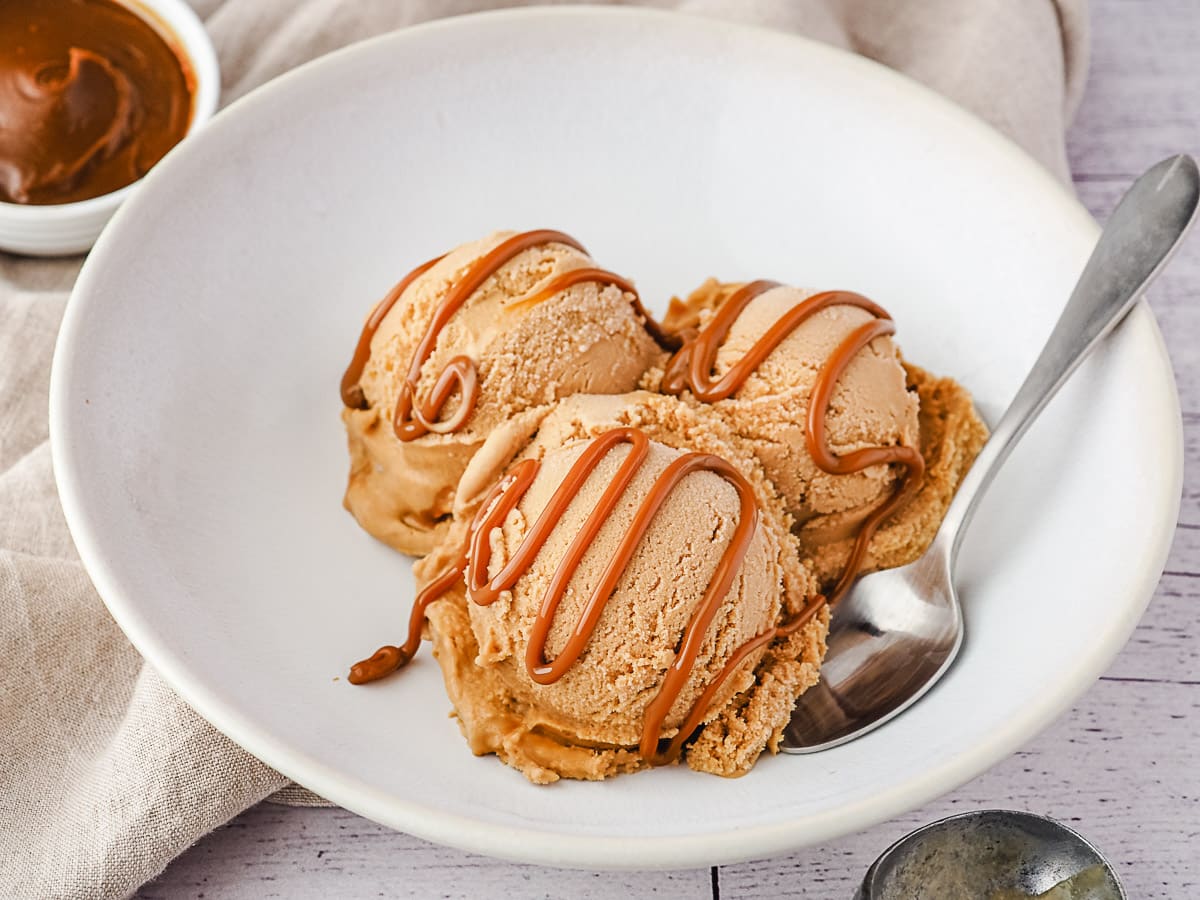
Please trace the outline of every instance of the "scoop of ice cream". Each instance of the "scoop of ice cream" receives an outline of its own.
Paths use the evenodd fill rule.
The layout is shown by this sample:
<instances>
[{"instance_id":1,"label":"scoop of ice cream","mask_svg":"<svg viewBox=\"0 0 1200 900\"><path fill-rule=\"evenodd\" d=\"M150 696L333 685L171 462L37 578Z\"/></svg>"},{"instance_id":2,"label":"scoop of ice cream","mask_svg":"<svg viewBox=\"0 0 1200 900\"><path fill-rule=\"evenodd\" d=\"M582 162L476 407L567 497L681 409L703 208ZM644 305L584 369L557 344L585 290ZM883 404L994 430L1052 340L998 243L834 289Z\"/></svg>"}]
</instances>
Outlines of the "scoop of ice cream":
<instances>
[{"instance_id":1,"label":"scoop of ice cream","mask_svg":"<svg viewBox=\"0 0 1200 900\"><path fill-rule=\"evenodd\" d=\"M569 777L599 777L638 766L637 749L646 717L741 518L739 492L727 477L707 470L688 473L667 496L627 561L582 653L557 681L538 684L527 669L526 655L534 625L555 574L586 519L598 505L632 448L618 442L595 462L528 567L490 606L464 601L467 617L435 607L456 602L449 598L429 608L438 657L461 722L475 752L496 752L535 780ZM515 459L483 451L476 460L490 460L490 473L474 462L460 489L459 523L481 502L478 490L524 461L537 460L537 473L513 509L488 534L488 577L494 577L513 558L573 466L596 438L616 428L634 428L649 438L646 456L575 567L546 637L544 658L550 662L562 653L589 599L656 480L670 464L693 450L718 456L745 473L759 518L741 564L704 637L695 664L666 716L659 737L673 737L707 686L713 684L737 651L801 609L815 597L815 582L803 565L787 519L752 454L740 446L717 417L667 396L636 393L609 397L579 395L565 399L535 425L536 433ZM827 620L823 611L795 635L750 652L706 701L700 739L706 750L687 756L694 768L729 774L746 770L786 723L796 696L816 680ZM471 636L460 634L469 620Z\"/></svg>"},{"instance_id":2,"label":"scoop of ice cream","mask_svg":"<svg viewBox=\"0 0 1200 900\"><path fill-rule=\"evenodd\" d=\"M602 280L584 280L540 298L542 288L562 273L595 265L585 252L562 242L539 243L515 255L487 277L440 329L411 394L419 401L432 395L441 376L456 358L466 358L476 371L477 395L462 425L446 433L429 432L404 442L394 433L392 421L412 360L449 290L479 260L514 234L504 231L453 250L413 280L384 317L370 341L370 354L358 380L362 408L345 408L344 414L352 466L344 503L366 531L399 550L414 554L428 552L449 526L450 509L460 476L489 433L510 429L523 413L577 392L618 393L631 390L644 370L662 355L627 290ZM461 387L452 388L439 421L453 420L465 400Z\"/></svg>"},{"instance_id":3,"label":"scoop of ice cream","mask_svg":"<svg viewBox=\"0 0 1200 900\"><path fill-rule=\"evenodd\" d=\"M582 655L557 682L537 685L526 670L525 651L538 611L571 542L612 481L632 447L625 443L611 449L594 467L530 567L511 590L492 605L470 607L482 665L500 665L513 694L554 717L557 731L574 739L617 745L637 745L644 719L720 561L739 519L739 498L733 486L714 471L691 472L671 491L623 570ZM672 737L705 687L715 679L736 650L774 624L780 610L781 578L775 543L764 528L757 531L686 683L665 720L663 737ZM648 455L575 569L544 645L548 661L560 656L596 585L631 525L636 509L669 464L685 452L651 441ZM491 575L495 575L529 533L529 529L589 442L585 440L550 450L542 457L540 470L516 510L492 536ZM753 670L753 658L735 683L727 683L715 703L719 707L736 686L744 689Z\"/></svg>"},{"instance_id":4,"label":"scoop of ice cream","mask_svg":"<svg viewBox=\"0 0 1200 900\"><path fill-rule=\"evenodd\" d=\"M806 317L746 378L733 395L710 404L739 437L748 440L785 505L810 542L835 541L850 535L862 519L892 494L898 473L885 464L846 474L832 474L819 467L808 451L806 420L810 399L821 367L852 332L875 318L870 312L851 305L833 305ZM918 445L918 396L906 387L906 374L896 347L889 335L875 338L852 359L834 386L825 420L829 450L838 457L868 447ZM715 355L713 377L725 375L790 310L817 292L779 285L754 297L736 319ZM739 286L708 281L683 302L675 301L663 325L672 329L702 328Z\"/></svg>"},{"instance_id":5,"label":"scoop of ice cream","mask_svg":"<svg viewBox=\"0 0 1200 900\"><path fill-rule=\"evenodd\" d=\"M987 431L964 387L901 361L890 336L878 336L848 356L842 373L822 379L818 375L847 335L869 325L879 311L844 304L843 298L780 287L758 294L731 320L741 301L766 285L723 285L711 279L684 301L674 300L665 321L675 330L709 335L705 341L691 341L692 348L709 343L699 355L699 369L712 360L711 383L697 382L691 368L681 370L682 355L664 370L652 369L643 381L652 388L685 386L682 394L688 401L716 412L755 451L799 525L796 529L803 557L827 591L842 583L862 529L896 489L894 482L905 466L877 465L847 474L833 474L815 463L809 451L807 427L814 386L823 379L832 389L824 419L827 445L837 458L863 448L888 448L888 456L899 457L899 445L919 450L925 471L907 501L878 525L854 571L904 565L926 550L959 483L986 439ZM803 322L762 359L746 355L767 331L784 329L799 317ZM712 386L727 376L732 387L743 374L746 381L723 399ZM702 402L690 390L695 383L711 402ZM827 301L834 305L813 314L811 307ZM731 324L724 338L718 325Z\"/></svg>"}]
</instances>

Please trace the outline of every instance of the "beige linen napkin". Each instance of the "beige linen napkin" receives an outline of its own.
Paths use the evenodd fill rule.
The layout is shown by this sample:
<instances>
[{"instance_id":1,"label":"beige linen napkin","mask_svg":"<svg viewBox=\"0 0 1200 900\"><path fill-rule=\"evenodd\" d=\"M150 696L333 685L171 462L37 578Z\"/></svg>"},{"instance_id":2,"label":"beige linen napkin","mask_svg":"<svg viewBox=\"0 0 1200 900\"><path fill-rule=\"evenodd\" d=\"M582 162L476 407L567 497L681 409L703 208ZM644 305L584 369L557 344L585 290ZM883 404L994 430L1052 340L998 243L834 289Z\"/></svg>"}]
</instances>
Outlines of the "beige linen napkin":
<instances>
[{"instance_id":1,"label":"beige linen napkin","mask_svg":"<svg viewBox=\"0 0 1200 900\"><path fill-rule=\"evenodd\" d=\"M47 440L47 388L54 338L79 260L28 261L0 253L0 896L27 898L121 897L130 894L207 831L283 788L285 801L305 802L304 793L210 727L174 695L129 645L102 605L77 559L55 492ZM1068 178L1063 133L1082 91L1086 67L1085 0L659 0L651 5L763 25L810 36L885 62L942 91L1004 131L1061 178ZM303 61L359 39L424 20L514 4L485 0L191 0L210 30L222 63L226 102Z\"/></svg>"}]
</instances>

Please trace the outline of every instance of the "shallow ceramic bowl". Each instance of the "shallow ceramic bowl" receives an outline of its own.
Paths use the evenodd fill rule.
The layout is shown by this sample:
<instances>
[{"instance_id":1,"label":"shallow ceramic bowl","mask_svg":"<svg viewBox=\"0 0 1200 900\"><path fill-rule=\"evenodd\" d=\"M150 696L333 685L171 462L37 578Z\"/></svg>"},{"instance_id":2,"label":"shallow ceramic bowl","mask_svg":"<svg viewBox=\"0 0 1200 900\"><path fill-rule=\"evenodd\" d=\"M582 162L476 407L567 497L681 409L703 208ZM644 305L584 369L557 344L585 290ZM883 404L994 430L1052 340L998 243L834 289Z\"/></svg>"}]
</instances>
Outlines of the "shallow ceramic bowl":
<instances>
[{"instance_id":1,"label":"shallow ceramic bowl","mask_svg":"<svg viewBox=\"0 0 1200 900\"><path fill-rule=\"evenodd\" d=\"M907 357L964 382L993 422L1033 362L1094 242L1098 228L1067 190L992 129L908 80L860 58L781 34L656 12L545 8L455 19L375 39L304 67L237 103L157 167L100 239L80 278L61 333L52 382L52 440L63 504L82 557L111 611L144 656L207 719L269 764L335 802L404 831L472 850L542 863L594 867L697 866L770 855L873 824L948 791L1011 753L1068 707L1103 671L1134 629L1164 564L1180 496L1181 426L1172 373L1152 314L1143 304L1081 369L1018 448L977 514L958 571L969 633L950 675L906 714L860 740L815 756L765 758L744 778L728 781L676 767L595 783L535 787L494 759L472 757L451 718L437 667L427 651L401 676L359 689L345 683L346 666L402 632L413 593L409 562L366 536L340 506L348 466L337 387L367 310L412 265L497 228L559 227L581 238L602 265L633 276L653 309L711 275L732 281L761 277L867 293L891 310Z\"/></svg>"}]
</instances>

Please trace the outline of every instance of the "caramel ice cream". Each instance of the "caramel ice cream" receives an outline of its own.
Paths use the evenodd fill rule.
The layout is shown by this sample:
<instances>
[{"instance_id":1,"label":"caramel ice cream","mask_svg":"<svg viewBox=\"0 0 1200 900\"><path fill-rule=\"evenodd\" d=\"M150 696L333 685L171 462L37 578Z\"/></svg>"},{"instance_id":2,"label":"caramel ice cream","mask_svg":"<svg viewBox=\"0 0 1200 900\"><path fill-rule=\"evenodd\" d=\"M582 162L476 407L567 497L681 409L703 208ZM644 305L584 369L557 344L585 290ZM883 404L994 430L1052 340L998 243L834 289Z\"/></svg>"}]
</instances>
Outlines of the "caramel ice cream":
<instances>
[{"instance_id":1,"label":"caramel ice cream","mask_svg":"<svg viewBox=\"0 0 1200 900\"><path fill-rule=\"evenodd\" d=\"M582 247L569 236L551 230L521 233L501 232L461 246L413 271L373 310L341 387L352 467L344 503L366 531L404 553L427 553L446 532L459 477L489 434L513 427L524 413L576 393L619 393L631 390L647 367L663 353L655 339L668 343L642 309L631 283L617 275L597 268Z\"/></svg>"},{"instance_id":2,"label":"caramel ice cream","mask_svg":"<svg viewBox=\"0 0 1200 900\"><path fill-rule=\"evenodd\" d=\"M921 553L934 534L946 504L987 434L965 391L949 380L940 380L904 363L891 336L894 329L886 311L860 295L841 291L818 292L767 282L726 285L710 279L684 301L673 301L663 327L688 335L683 347L663 369L652 368L642 383L710 407L751 447L792 518L806 558L812 561L823 585L838 595L863 568L903 564ZM829 580L847 574L835 588Z\"/></svg>"},{"instance_id":3,"label":"caramel ice cream","mask_svg":"<svg viewBox=\"0 0 1200 900\"><path fill-rule=\"evenodd\" d=\"M728 775L741 774L781 733L796 697L816 680L828 620L779 502L756 461L712 414L660 395L637 393L618 397L576 396L563 401L539 423L533 439L513 458L487 453L496 469L464 477L458 512L476 511L463 581L427 609L435 650L461 725L475 753L493 752L537 783L564 777L597 778L676 758L685 739L700 731L685 753L692 768ZM444 552L418 564L418 575L430 576L448 566ZM475 485L500 484L484 497L472 494Z\"/></svg>"},{"instance_id":4,"label":"caramel ice cream","mask_svg":"<svg viewBox=\"0 0 1200 900\"><path fill-rule=\"evenodd\" d=\"M906 563L924 551L987 434L964 389L902 361L887 312L857 293L806 291L763 281L734 286L710 281L683 302L674 301L663 327L649 319L628 282L595 267L574 240L555 232L495 235L426 264L407 277L372 314L342 388L353 463L346 503L368 531L405 552L430 551L414 568L420 588L403 646L387 646L351 669L351 683L371 681L407 664L429 637L460 726L475 754L493 753L538 784L568 778L595 779L683 759L692 769L729 776L747 772L764 750L776 750L797 698L818 680L831 608L861 571Z\"/></svg>"},{"instance_id":5,"label":"caramel ice cream","mask_svg":"<svg viewBox=\"0 0 1200 900\"><path fill-rule=\"evenodd\" d=\"M762 290L751 296L708 355L698 348L666 380L662 388L676 394L686 391L711 405L738 435L748 440L797 525L813 524L827 530L849 530L868 511L892 493L899 473L887 464L872 465L856 472L835 473L822 470L808 449L807 413L820 369L856 330L879 321L875 310L836 302L802 317L763 358L725 391L720 382L747 359L753 347L792 311L819 294L815 291L762 282ZM918 444L918 397L907 390L906 374L891 336L881 333L849 361L836 380L824 422L829 451L840 457L864 448ZM667 328L712 329L716 313L746 285L725 285L710 280L682 303L676 302L666 320Z\"/></svg>"}]
</instances>

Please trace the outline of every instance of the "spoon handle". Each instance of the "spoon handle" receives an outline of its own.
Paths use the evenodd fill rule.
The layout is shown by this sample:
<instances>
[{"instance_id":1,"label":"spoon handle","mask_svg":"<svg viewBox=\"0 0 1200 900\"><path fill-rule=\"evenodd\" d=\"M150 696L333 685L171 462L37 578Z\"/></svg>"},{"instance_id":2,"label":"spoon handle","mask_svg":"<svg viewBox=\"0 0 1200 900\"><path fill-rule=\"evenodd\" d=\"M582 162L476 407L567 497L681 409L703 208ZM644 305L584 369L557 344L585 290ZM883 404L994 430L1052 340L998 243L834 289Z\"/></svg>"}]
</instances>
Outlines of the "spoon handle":
<instances>
[{"instance_id":1,"label":"spoon handle","mask_svg":"<svg viewBox=\"0 0 1200 900\"><path fill-rule=\"evenodd\" d=\"M1159 274L1193 221L1200 196L1200 172L1194 159L1187 155L1175 155L1153 166L1130 187L1112 214L1042 352L960 486L934 542L952 566L964 533L979 501L1004 461L1041 411L1099 341L1121 321L1150 282Z\"/></svg>"}]
</instances>

